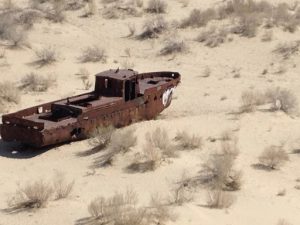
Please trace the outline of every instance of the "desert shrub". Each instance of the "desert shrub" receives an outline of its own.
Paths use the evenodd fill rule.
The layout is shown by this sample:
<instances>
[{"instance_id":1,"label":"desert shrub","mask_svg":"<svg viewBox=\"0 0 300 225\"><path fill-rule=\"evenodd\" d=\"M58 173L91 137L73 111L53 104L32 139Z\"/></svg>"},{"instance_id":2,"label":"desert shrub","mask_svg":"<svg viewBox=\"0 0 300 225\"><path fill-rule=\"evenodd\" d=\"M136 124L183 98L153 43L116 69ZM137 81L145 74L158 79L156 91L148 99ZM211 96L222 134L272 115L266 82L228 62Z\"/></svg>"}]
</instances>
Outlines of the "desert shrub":
<instances>
[{"instance_id":1,"label":"desert shrub","mask_svg":"<svg viewBox=\"0 0 300 225\"><path fill-rule=\"evenodd\" d=\"M89 90L92 86L94 84L90 81L89 76L89 71L83 68L81 68L79 72L79 73L76 74L78 77L82 82L83 86L85 90Z\"/></svg>"},{"instance_id":2,"label":"desert shrub","mask_svg":"<svg viewBox=\"0 0 300 225\"><path fill-rule=\"evenodd\" d=\"M261 38L261 39L263 42L267 42L272 41L273 37L273 31L272 30L268 30L264 32Z\"/></svg>"},{"instance_id":3,"label":"desert shrub","mask_svg":"<svg viewBox=\"0 0 300 225\"><path fill-rule=\"evenodd\" d=\"M66 2L65 9L66 10L68 10L73 11L78 10L84 7L85 3L84 5L84 1L80 0L69 0Z\"/></svg>"},{"instance_id":4,"label":"desert shrub","mask_svg":"<svg viewBox=\"0 0 300 225\"><path fill-rule=\"evenodd\" d=\"M15 103L19 103L20 99L20 93L19 91L12 82L1 82L0 85L0 102Z\"/></svg>"},{"instance_id":5,"label":"desert shrub","mask_svg":"<svg viewBox=\"0 0 300 225\"><path fill-rule=\"evenodd\" d=\"M240 103L241 101L240 112L242 113L247 112L251 112L255 111L256 107L265 103L266 101L264 94L260 93L261 92L249 91L244 91L241 96L241 98Z\"/></svg>"},{"instance_id":6,"label":"desert shrub","mask_svg":"<svg viewBox=\"0 0 300 225\"><path fill-rule=\"evenodd\" d=\"M127 37L131 37L135 35L136 29L136 28L134 24L128 24L129 35L128 33Z\"/></svg>"},{"instance_id":7,"label":"desert shrub","mask_svg":"<svg viewBox=\"0 0 300 225\"><path fill-rule=\"evenodd\" d=\"M293 42L281 43L272 51L275 53L281 55L283 59L288 59L295 54L298 53L300 45L300 41L291 41Z\"/></svg>"},{"instance_id":8,"label":"desert shrub","mask_svg":"<svg viewBox=\"0 0 300 225\"><path fill-rule=\"evenodd\" d=\"M158 16L149 20L146 20L143 26L143 29L142 33L138 35L138 39L144 40L145 39L153 38L157 38L159 34L163 33L168 27L168 25L164 18L162 16Z\"/></svg>"},{"instance_id":9,"label":"desert shrub","mask_svg":"<svg viewBox=\"0 0 300 225\"><path fill-rule=\"evenodd\" d=\"M173 37L165 40L165 42L164 47L160 50L160 54L163 55L167 55L172 54L185 52L187 49L187 47L184 41L179 39L175 37Z\"/></svg>"},{"instance_id":10,"label":"desert shrub","mask_svg":"<svg viewBox=\"0 0 300 225\"><path fill-rule=\"evenodd\" d=\"M207 23L211 20L216 18L216 14L215 10L210 8L204 11L201 11L197 9L192 10L189 16L181 21L180 24L180 28L195 27L199 27L206 26Z\"/></svg>"},{"instance_id":11,"label":"desert shrub","mask_svg":"<svg viewBox=\"0 0 300 225\"><path fill-rule=\"evenodd\" d=\"M26 30L30 29L37 20L42 16L41 13L35 10L29 9L25 10L22 10L18 16L17 15L16 22L20 25Z\"/></svg>"},{"instance_id":12,"label":"desert shrub","mask_svg":"<svg viewBox=\"0 0 300 225\"><path fill-rule=\"evenodd\" d=\"M82 54L79 58L79 59L82 63L91 62L106 62L106 59L107 57L104 49L100 48L96 46L90 46L92 47L88 47L82 50Z\"/></svg>"},{"instance_id":13,"label":"desert shrub","mask_svg":"<svg viewBox=\"0 0 300 225\"><path fill-rule=\"evenodd\" d=\"M36 51L35 52L37 59L35 62L35 63L41 65L39 66L43 66L51 64L57 61L58 54L56 50L55 49L51 47L47 47Z\"/></svg>"},{"instance_id":14,"label":"desert shrub","mask_svg":"<svg viewBox=\"0 0 300 225\"><path fill-rule=\"evenodd\" d=\"M74 186L74 181L68 182L65 178L64 174L60 173L57 173L54 179L53 184L54 196L55 200L64 199L62 198L67 198L70 194L71 193Z\"/></svg>"},{"instance_id":15,"label":"desert shrub","mask_svg":"<svg viewBox=\"0 0 300 225\"><path fill-rule=\"evenodd\" d=\"M134 160L126 169L130 172L143 172L152 171L156 169L165 158L174 157L176 156L176 151L175 147L171 145L171 142L167 133L165 129L157 128L152 132L148 132L145 134L145 138L146 142L142 150L143 150L142 155Z\"/></svg>"},{"instance_id":16,"label":"desert shrub","mask_svg":"<svg viewBox=\"0 0 300 225\"><path fill-rule=\"evenodd\" d=\"M251 38L256 36L257 28L259 25L258 18L253 15L243 15L238 19L238 23L234 26L232 27L231 32L235 34L238 34L245 37Z\"/></svg>"},{"instance_id":17,"label":"desert shrub","mask_svg":"<svg viewBox=\"0 0 300 225\"><path fill-rule=\"evenodd\" d=\"M284 89L278 87L276 88L267 90L265 95L268 102L272 104L272 110L280 110L288 114L292 114L297 112L298 108L298 101L296 97L290 90Z\"/></svg>"},{"instance_id":18,"label":"desert shrub","mask_svg":"<svg viewBox=\"0 0 300 225\"><path fill-rule=\"evenodd\" d=\"M171 193L171 194L168 200L169 204L182 205L187 202L189 202L193 200L193 195L188 189L190 185L190 178L187 177L185 173L183 173L179 180L175 182L175 186L172 188Z\"/></svg>"},{"instance_id":19,"label":"desert shrub","mask_svg":"<svg viewBox=\"0 0 300 225\"><path fill-rule=\"evenodd\" d=\"M195 40L199 42L203 42L206 46L211 47L216 47L223 43L225 43L227 39L228 34L228 30L224 28L218 29L215 27L211 27L208 29L203 31L197 36Z\"/></svg>"},{"instance_id":20,"label":"desert shrub","mask_svg":"<svg viewBox=\"0 0 300 225\"><path fill-rule=\"evenodd\" d=\"M51 3L52 7L51 11L47 12L46 14L46 18L52 21L58 23L56 22L61 22L65 20L65 16L64 12L66 4L66 1L64 0L52 0Z\"/></svg>"},{"instance_id":21,"label":"desert shrub","mask_svg":"<svg viewBox=\"0 0 300 225\"><path fill-rule=\"evenodd\" d=\"M228 191L232 191L239 190L241 186L241 181L242 175L241 171L235 170L234 165L235 160L238 154L238 150L236 142L231 142L225 141L227 142L221 141L221 152L212 154L210 156L202 165L202 171L201 169L200 179L201 183L207 184L210 188L215 189L219 189Z\"/></svg>"},{"instance_id":22,"label":"desert shrub","mask_svg":"<svg viewBox=\"0 0 300 225\"><path fill-rule=\"evenodd\" d=\"M264 150L258 158L260 164L268 168L273 170L275 169L279 169L285 162L289 160L289 156L288 155L282 148L282 146L270 146L264 149Z\"/></svg>"},{"instance_id":23,"label":"desert shrub","mask_svg":"<svg viewBox=\"0 0 300 225\"><path fill-rule=\"evenodd\" d=\"M282 219L280 219L277 223L276 225L290 225L292 224L287 221L288 220Z\"/></svg>"},{"instance_id":24,"label":"desert shrub","mask_svg":"<svg viewBox=\"0 0 300 225\"><path fill-rule=\"evenodd\" d=\"M207 206L211 208L214 208L221 209L230 207L234 201L234 199L232 195L230 193L222 191L223 190L209 190L207 196Z\"/></svg>"},{"instance_id":25,"label":"desert shrub","mask_svg":"<svg viewBox=\"0 0 300 225\"><path fill-rule=\"evenodd\" d=\"M136 145L137 141L137 137L134 135L135 131L135 130L131 128L132 129L128 129L118 130L113 134L112 139L113 141L111 142L109 147L114 150L111 151L125 153L129 151L131 147L133 147Z\"/></svg>"},{"instance_id":26,"label":"desert shrub","mask_svg":"<svg viewBox=\"0 0 300 225\"><path fill-rule=\"evenodd\" d=\"M8 211L11 212L16 212L44 207L45 207L51 196L53 192L53 190L50 185L42 180L40 180L35 182L25 185L27 186L21 187L17 190L15 195L9 200L8 205L9 206Z\"/></svg>"},{"instance_id":27,"label":"desert shrub","mask_svg":"<svg viewBox=\"0 0 300 225\"><path fill-rule=\"evenodd\" d=\"M5 55L6 53L4 49L0 49L0 59L5 58Z\"/></svg>"},{"instance_id":28,"label":"desert shrub","mask_svg":"<svg viewBox=\"0 0 300 225\"><path fill-rule=\"evenodd\" d=\"M42 92L47 91L50 87L54 85L56 81L53 77L49 76L41 76L35 73L30 73L26 75L21 79L21 84L20 88L29 91L38 92Z\"/></svg>"},{"instance_id":29,"label":"desert shrub","mask_svg":"<svg viewBox=\"0 0 300 225\"><path fill-rule=\"evenodd\" d=\"M4 35L5 39L9 41L11 47L17 47L21 45L26 43L26 32L21 27L17 26L12 26L7 29Z\"/></svg>"},{"instance_id":30,"label":"desert shrub","mask_svg":"<svg viewBox=\"0 0 300 225\"><path fill-rule=\"evenodd\" d=\"M202 148L203 142L202 138L199 136L194 135L190 135L189 133L185 131L180 131L182 132L177 132L175 139L178 143L179 147L182 149L191 149Z\"/></svg>"},{"instance_id":31,"label":"desert shrub","mask_svg":"<svg viewBox=\"0 0 300 225\"><path fill-rule=\"evenodd\" d=\"M91 216L89 220L83 224L104 224L111 223L121 225L146 225L154 223L156 224L160 224L169 220L170 216L168 211L165 206L157 202L153 203L148 207L137 206L138 202L138 198L136 193L132 190L128 190L124 193L117 193L111 197L107 198L103 197L99 197L95 199L89 204L88 209Z\"/></svg>"},{"instance_id":32,"label":"desert shrub","mask_svg":"<svg viewBox=\"0 0 300 225\"><path fill-rule=\"evenodd\" d=\"M146 11L152 13L165 13L167 8L167 3L163 0L149 0L148 3L148 7L147 5Z\"/></svg>"},{"instance_id":33,"label":"desert shrub","mask_svg":"<svg viewBox=\"0 0 300 225\"><path fill-rule=\"evenodd\" d=\"M115 156L121 153L125 153L129 151L130 149L136 145L137 139L135 135L134 134L135 130L127 128L129 129L118 130L113 133L112 133L111 137L110 142L107 147L107 151L102 155L98 158L96 160L94 164L98 167L102 167L104 166L111 165Z\"/></svg>"},{"instance_id":34,"label":"desert shrub","mask_svg":"<svg viewBox=\"0 0 300 225\"><path fill-rule=\"evenodd\" d=\"M115 128L112 126L109 126L105 127L97 127L90 135L89 144L94 148L100 151L107 147L111 141L113 132L115 131Z\"/></svg>"}]
</instances>

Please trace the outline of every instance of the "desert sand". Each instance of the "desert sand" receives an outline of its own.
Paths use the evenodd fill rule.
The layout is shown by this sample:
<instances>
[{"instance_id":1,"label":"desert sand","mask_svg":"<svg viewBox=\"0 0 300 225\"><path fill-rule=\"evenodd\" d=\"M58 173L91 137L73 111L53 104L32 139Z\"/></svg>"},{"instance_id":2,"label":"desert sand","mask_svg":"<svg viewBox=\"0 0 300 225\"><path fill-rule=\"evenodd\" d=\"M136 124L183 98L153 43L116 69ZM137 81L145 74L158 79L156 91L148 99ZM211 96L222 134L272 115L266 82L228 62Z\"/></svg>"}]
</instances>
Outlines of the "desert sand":
<instances>
[{"instance_id":1,"label":"desert sand","mask_svg":"<svg viewBox=\"0 0 300 225\"><path fill-rule=\"evenodd\" d=\"M139 17L127 15L122 18L112 19L104 19L101 13L105 4L100 1L96 1L97 10L93 16L82 18L83 9L65 12L65 20L59 24L42 18L28 31L26 44L13 50L2 43L5 54L0 71L1 81L11 81L17 84L25 74L33 72L43 75L54 75L57 83L45 92L22 91L20 104L9 104L6 112L12 112L38 104L86 92L83 88L81 80L74 75L83 67L90 72L90 80L94 81L94 74L109 69L121 68L128 64L139 72L158 71L179 71L182 76L181 84L176 88L172 104L155 120L141 122L131 125L137 137L137 144L128 153L118 155L111 166L103 168L91 168L98 153L81 158L78 154L90 148L88 140L67 144L40 152L32 148L22 152L20 146L0 142L0 209L8 208L7 202L20 186L32 181L42 179L50 182L57 172L65 174L66 178L75 182L69 197L58 201L50 201L46 207L36 210L11 214L0 211L0 225L29 225L33 224L46 225L58 225L75 224L77 220L89 216L87 205L98 196L110 196L117 191L122 192L131 186L138 194L141 204L146 204L153 193L158 193L163 196L169 196L173 182L179 179L184 172L192 176L197 174L206 158L220 146L220 141L210 142L211 138L219 138L224 131L231 131L238 140L239 153L234 166L243 172L241 189L231 193L236 197L234 203L226 209L215 209L206 207L207 190L200 187L193 191L194 199L181 205L170 206L177 219L166 224L189 225L205 224L210 225L250 225L255 224L276 225L281 218L293 225L300 225L300 191L295 187L300 176L300 156L292 152L300 146L300 119L298 115L289 115L282 111L268 112L257 110L248 113L236 114L241 104L241 93L247 90L264 90L277 87L286 88L300 99L300 56L296 54L284 61L272 51L279 43L298 40L300 36L299 29L292 33L285 31L280 27L273 27L273 40L266 42L260 41L265 29L260 27L255 36L251 38L230 34L231 40L213 48L193 40L203 28L170 29L154 39L140 40L128 37L128 24L135 24L137 34L141 32L144 21L154 15L143 11ZM162 163L156 170L143 173L128 173L124 169L133 159L135 154L142 151L145 144L145 133L158 127L166 129L170 138L174 138L177 131L185 130L193 134L201 136L203 141L203 148L190 151L179 151L179 156ZM258 161L258 157L267 146L283 144L290 160L278 170L266 171L252 167ZM167 21L180 20L188 16L191 10L215 7L224 2L215 0L190 0L186 8L181 1L170 0L166 11L163 15ZM78 59L83 48L94 45L106 49L107 59L105 63L80 63ZM173 35L179 36L189 48L184 52L164 56L158 55L165 39ZM51 46L58 51L58 60L52 64L40 67L31 64L35 59L35 50ZM27 0L14 0L14 5L20 8L27 8ZM288 0L268 1L275 5L279 2L294 3ZM210 76L203 76L206 67L210 69ZM280 190L285 190L284 196L277 195ZM280 73L275 72L284 67L284 72ZM126 53L126 49L130 49L130 56ZM212 21L218 25L222 21ZM269 73L261 74L266 69ZM147 6L146 0L143 7Z\"/></svg>"}]
</instances>

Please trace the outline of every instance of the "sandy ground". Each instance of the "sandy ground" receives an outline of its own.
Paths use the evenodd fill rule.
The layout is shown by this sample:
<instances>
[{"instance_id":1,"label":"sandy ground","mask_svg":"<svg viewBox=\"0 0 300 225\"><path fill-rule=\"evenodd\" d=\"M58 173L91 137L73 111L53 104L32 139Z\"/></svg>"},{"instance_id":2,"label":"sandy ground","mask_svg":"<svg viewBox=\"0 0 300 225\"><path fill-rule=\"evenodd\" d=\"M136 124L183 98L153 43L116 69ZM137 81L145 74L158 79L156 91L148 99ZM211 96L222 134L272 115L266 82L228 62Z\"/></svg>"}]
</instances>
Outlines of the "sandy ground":
<instances>
[{"instance_id":1,"label":"sandy ground","mask_svg":"<svg viewBox=\"0 0 300 225\"><path fill-rule=\"evenodd\" d=\"M141 72L165 70L179 71L182 75L182 82L176 90L175 98L169 108L164 111L158 120L147 121L132 125L138 138L138 144L134 147L133 152L140 152L144 143L144 134L158 127L166 128L170 133L170 137L174 137L177 130L187 130L203 137L204 143L203 149L189 152L181 152L180 156L163 165L153 172L131 174L124 171L124 167L130 163L133 154L119 156L112 167L96 169L94 175L87 175L94 171L90 168L96 156L80 157L76 154L89 148L87 141L83 141L64 145L38 154L11 154L9 145L0 143L0 209L7 208L7 199L14 193L18 186L33 180L43 179L52 180L56 172L63 172L69 180L74 179L75 183L71 196L63 200L50 202L47 207L35 212L26 212L10 215L0 211L0 225L22 224L57 225L74 224L76 220L89 216L86 205L97 196L110 196L116 191L121 191L132 186L137 192L142 203L147 203L151 195L157 192L166 196L169 192L172 181L178 179L184 171L194 175L201 169L201 162L218 146L218 142L210 143L206 138L219 136L224 130L232 130L239 139L240 154L237 160L237 167L243 171L243 184L241 190L233 193L237 197L235 203L228 209L220 210L203 207L206 201L206 193L203 189L198 190L194 201L174 208L178 216L176 221L168 223L182 225L216 224L233 225L250 225L254 224L275 225L281 217L294 225L300 224L300 191L294 188L300 175L299 155L290 153L290 161L279 170L270 172L255 169L251 165L257 162L257 157L266 146L279 144L285 142L285 149L289 152L296 148L300 134L300 117L291 117L282 112L257 112L233 116L231 112L238 110L241 93L245 90L265 90L270 87L278 86L287 88L300 98L300 78L299 56L294 56L291 60L284 62L287 73L260 75L265 68L270 71L281 64L280 60L271 52L278 43L286 41L299 39L300 31L291 34L278 28L273 29L274 37L271 42L261 42L262 31L258 32L256 37L251 39L234 36L232 41L215 48L209 48L192 40L198 33L200 29L185 29L178 32L184 38L189 47L188 53L178 54L173 60L171 56L157 56L165 36L153 40L139 41L125 37L128 33L127 23L134 23L139 32L146 17L152 16L146 13L141 17L131 17L123 19L109 20L103 19L99 13L90 18L80 18L81 11L67 12L67 20L60 25L44 20L35 24L28 36L29 45L20 49L6 50L6 61L8 65L0 67L1 80L18 81L27 73L34 71L40 74L55 74L58 84L45 93L24 93L20 104L10 106L10 112L37 104L84 92L81 82L75 75L81 68L86 68L91 75L107 69L120 67L126 61L134 64L134 69ZM213 0L205 1L191 0L187 7L182 8L180 2L173 0L168 2L168 12L165 16L168 20L184 18L193 8L204 8L221 3ZM46 46L54 46L59 52L59 62L39 69L29 64L35 59L34 50ZM95 44L106 49L108 58L106 63L79 63L77 59L82 48ZM211 75L205 78L201 77L207 65L211 70ZM240 69L240 78L234 78L233 69ZM277 196L278 190L286 189L286 196ZM131 57L126 57L124 51L128 47L131 51ZM15 1L16 4L25 5L24 1ZM98 2L99 9L103 6ZM17 146L13 150L18 151Z\"/></svg>"}]
</instances>

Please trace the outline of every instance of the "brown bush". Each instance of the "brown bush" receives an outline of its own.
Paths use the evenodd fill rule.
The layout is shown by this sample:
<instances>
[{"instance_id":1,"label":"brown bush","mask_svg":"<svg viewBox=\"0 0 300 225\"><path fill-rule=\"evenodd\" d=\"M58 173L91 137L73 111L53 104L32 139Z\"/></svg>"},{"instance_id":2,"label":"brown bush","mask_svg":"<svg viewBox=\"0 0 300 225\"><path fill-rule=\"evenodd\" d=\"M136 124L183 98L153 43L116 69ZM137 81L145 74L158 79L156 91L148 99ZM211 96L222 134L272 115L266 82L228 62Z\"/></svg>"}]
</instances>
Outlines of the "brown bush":
<instances>
[{"instance_id":1,"label":"brown bush","mask_svg":"<svg viewBox=\"0 0 300 225\"><path fill-rule=\"evenodd\" d=\"M158 16L149 20L146 20L143 26L143 30L141 34L138 35L138 39L144 40L145 39L156 38L168 28L168 25L164 18L162 16Z\"/></svg>"},{"instance_id":2,"label":"brown bush","mask_svg":"<svg viewBox=\"0 0 300 225\"><path fill-rule=\"evenodd\" d=\"M35 209L43 207L45 207L51 196L53 192L53 191L50 185L41 180L35 182L25 185L27 186L21 187L19 188L16 193L14 197L9 200L8 204L9 208L7 210L12 213L13 213L26 210Z\"/></svg>"},{"instance_id":3,"label":"brown bush","mask_svg":"<svg viewBox=\"0 0 300 225\"><path fill-rule=\"evenodd\" d=\"M279 169L285 162L289 160L289 157L287 153L283 150L281 146L270 146L266 148L265 149L259 157L258 156L259 162L260 164L270 169L274 170L275 169Z\"/></svg>"},{"instance_id":4,"label":"brown bush","mask_svg":"<svg viewBox=\"0 0 300 225\"><path fill-rule=\"evenodd\" d=\"M105 63L106 61L107 56L106 55L105 50L96 46L90 46L92 47L88 47L82 50L82 54L79 58L79 59L82 63L93 62L101 62Z\"/></svg>"},{"instance_id":5,"label":"brown bush","mask_svg":"<svg viewBox=\"0 0 300 225\"><path fill-rule=\"evenodd\" d=\"M165 13L167 8L167 3L163 0L149 0L148 3L148 7L147 5L146 11L152 13Z\"/></svg>"},{"instance_id":6,"label":"brown bush","mask_svg":"<svg viewBox=\"0 0 300 225\"><path fill-rule=\"evenodd\" d=\"M21 79L21 84L20 88L27 91L39 92L43 92L46 91L52 86L56 83L56 79L54 77L48 76L42 76L35 73L30 73L26 75Z\"/></svg>"},{"instance_id":7,"label":"brown bush","mask_svg":"<svg viewBox=\"0 0 300 225\"><path fill-rule=\"evenodd\" d=\"M190 135L189 133L185 131L180 131L182 132L177 132L175 139L178 143L179 147L184 150L187 149L195 149L199 148L201 149L203 145L203 141L201 137L199 136L194 135Z\"/></svg>"}]
</instances>

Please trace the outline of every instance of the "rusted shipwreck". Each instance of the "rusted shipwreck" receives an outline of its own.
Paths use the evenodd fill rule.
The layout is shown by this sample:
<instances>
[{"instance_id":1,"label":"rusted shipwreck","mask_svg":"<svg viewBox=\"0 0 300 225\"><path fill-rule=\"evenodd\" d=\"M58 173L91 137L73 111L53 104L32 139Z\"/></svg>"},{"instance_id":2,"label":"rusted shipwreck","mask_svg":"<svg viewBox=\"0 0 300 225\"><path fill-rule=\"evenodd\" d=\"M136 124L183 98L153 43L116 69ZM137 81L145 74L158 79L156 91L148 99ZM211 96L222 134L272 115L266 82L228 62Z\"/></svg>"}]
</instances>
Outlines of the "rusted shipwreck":
<instances>
[{"instance_id":1,"label":"rusted shipwreck","mask_svg":"<svg viewBox=\"0 0 300 225\"><path fill-rule=\"evenodd\" d=\"M131 70L118 70L110 70L97 74L94 91L60 100L43 104L22 110L11 114L3 115L1 127L1 136L3 141L11 142L14 141L36 147L40 147L78 140L86 138L96 127L112 125L116 127L122 127L138 121L152 119L170 105L174 88L180 83L180 74L177 72L159 72L141 73Z\"/></svg>"}]
</instances>

